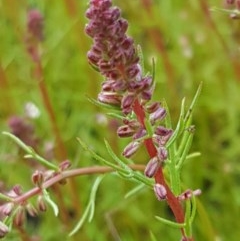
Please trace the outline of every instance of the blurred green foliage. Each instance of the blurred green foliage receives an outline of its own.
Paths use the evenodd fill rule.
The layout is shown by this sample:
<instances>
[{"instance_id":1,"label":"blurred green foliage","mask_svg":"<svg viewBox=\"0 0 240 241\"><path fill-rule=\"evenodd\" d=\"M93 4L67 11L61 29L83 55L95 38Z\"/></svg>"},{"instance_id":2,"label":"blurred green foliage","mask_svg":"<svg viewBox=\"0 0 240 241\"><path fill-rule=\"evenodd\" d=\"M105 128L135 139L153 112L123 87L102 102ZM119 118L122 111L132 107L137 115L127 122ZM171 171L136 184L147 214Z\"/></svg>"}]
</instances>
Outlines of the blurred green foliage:
<instances>
[{"instance_id":1,"label":"blurred green foliage","mask_svg":"<svg viewBox=\"0 0 240 241\"><path fill-rule=\"evenodd\" d=\"M224 7L223 1L211 0L188 1L140 0L123 1L115 0L115 4L121 7L123 16L129 21L129 33L142 48L144 55L146 69L151 71L152 57L156 62L156 89L154 98L160 100L166 98L173 119L176 124L183 96L190 102L200 82L203 81L203 90L194 113L194 122L196 129L192 150L202 152L201 156L187 163L182 171L183 188L202 189L203 194L198 198L198 212L194 227L195 239L202 241L235 241L239 240L240 232L239 226L240 208L240 150L239 146L240 136L240 65L239 54L240 28L239 21L230 19L227 15L209 10L214 6ZM115 152L120 154L126 141L116 138L115 130L118 123L111 118L106 117L106 112L90 103L86 96L96 98L103 78L89 67L85 56L92 42L84 33L84 27L87 21L84 14L87 7L87 0L46 1L22 0L0 0L0 131L8 130L7 121L13 115L24 116L26 102L33 102L41 112L39 117L31 120L39 140L39 152L44 154L44 144L54 141L50 120L42 102L33 72L34 66L26 51L24 40L26 32L26 17L28 8L38 8L44 15L44 32L45 38L42 48L45 81L57 119L57 123L68 152L68 157L75 166L87 166L96 164L87 153L83 152L75 137L79 137L93 147L96 152L106 156L103 140L105 138L110 142ZM135 185L119 178L113 174L109 174L104 180L97 195L96 215L93 222L85 224L76 236L69 238L68 233L78 220L71 207L71 197L68 193L68 184L61 188L64 199L71 216L70 223L64 224L49 211L33 222L29 221L28 232L38 235L44 240L151 240L151 231L158 240L179 240L179 231L163 225L154 218L155 215L171 218L171 214L165 203L158 202L151 191L146 190L131 198L124 200L124 195ZM19 153L18 148L3 135L0 138L0 178L7 189L17 183L22 185L25 191L32 187L30 179L33 170L22 159L23 153ZM94 176L75 178L81 213L87 202ZM142 153L135 158L140 163L147 163L147 153ZM18 239L12 234L5 240L27 240L22 237Z\"/></svg>"}]
</instances>

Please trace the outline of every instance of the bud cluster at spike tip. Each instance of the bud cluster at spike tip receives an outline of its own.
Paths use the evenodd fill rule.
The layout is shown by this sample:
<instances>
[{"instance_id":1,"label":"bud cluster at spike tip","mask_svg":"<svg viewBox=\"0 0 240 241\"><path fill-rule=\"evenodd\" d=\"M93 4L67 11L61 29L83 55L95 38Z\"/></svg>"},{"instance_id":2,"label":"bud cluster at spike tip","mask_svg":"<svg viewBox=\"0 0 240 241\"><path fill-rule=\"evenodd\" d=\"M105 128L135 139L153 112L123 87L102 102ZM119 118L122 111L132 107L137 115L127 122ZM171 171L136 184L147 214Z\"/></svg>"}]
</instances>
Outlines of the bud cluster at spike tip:
<instances>
[{"instance_id":1,"label":"bud cluster at spike tip","mask_svg":"<svg viewBox=\"0 0 240 241\"><path fill-rule=\"evenodd\" d=\"M112 2L109 0L92 0L85 16L90 20L85 29L86 33L92 38L94 42L90 50L87 55L90 64L98 68L100 72L105 78L105 80L102 85L102 90L98 97L99 101L107 104L120 106L124 114L127 115L132 112L133 104L138 95L143 100L147 101L151 99L152 87L152 76L143 77L138 55L132 38L126 35L126 32L128 28L128 23L125 19L121 18L121 12L119 8L112 6Z\"/></svg>"},{"instance_id":2,"label":"bud cluster at spike tip","mask_svg":"<svg viewBox=\"0 0 240 241\"><path fill-rule=\"evenodd\" d=\"M150 102L155 87L152 76L148 75L144 76L133 39L126 34L128 27L128 22L121 17L121 12L119 8L112 5L112 0L90 0L89 8L86 12L86 17L90 20L85 28L85 32L93 39L93 44L90 50L87 54L88 60L91 65L98 69L105 79L102 85L101 91L98 95L98 101L107 104L120 107L124 116L123 125L117 128L117 135L122 138L133 138L130 142L124 149L122 155L128 158L135 154L142 145L145 138L152 138L156 147L157 153L155 157L149 161L144 174L149 177L153 177L159 167L167 158L168 153L165 147L166 143L172 135L172 130L166 128L160 125L167 113L165 108L158 102ZM144 125L142 124L132 115L134 104L136 100L140 103L152 128L154 134L149 135Z\"/></svg>"}]
</instances>

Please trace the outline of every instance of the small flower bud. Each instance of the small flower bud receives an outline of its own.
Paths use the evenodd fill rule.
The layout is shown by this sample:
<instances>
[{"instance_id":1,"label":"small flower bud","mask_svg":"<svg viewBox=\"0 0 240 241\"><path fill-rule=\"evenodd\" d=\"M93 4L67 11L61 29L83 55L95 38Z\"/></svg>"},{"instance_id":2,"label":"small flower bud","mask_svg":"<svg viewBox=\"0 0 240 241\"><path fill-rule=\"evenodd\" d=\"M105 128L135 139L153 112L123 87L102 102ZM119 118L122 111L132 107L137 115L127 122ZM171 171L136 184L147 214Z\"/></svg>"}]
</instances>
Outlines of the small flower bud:
<instances>
[{"instance_id":1,"label":"small flower bud","mask_svg":"<svg viewBox=\"0 0 240 241\"><path fill-rule=\"evenodd\" d=\"M135 98L135 95L133 93L129 93L123 97L121 103L121 107L124 114L129 114L132 110L132 106L134 102Z\"/></svg>"},{"instance_id":2,"label":"small flower bud","mask_svg":"<svg viewBox=\"0 0 240 241\"><path fill-rule=\"evenodd\" d=\"M39 196L38 197L37 202L38 208L40 211L45 212L47 210L47 206L46 201L45 201L43 196L41 195Z\"/></svg>"},{"instance_id":3,"label":"small flower bud","mask_svg":"<svg viewBox=\"0 0 240 241\"><path fill-rule=\"evenodd\" d=\"M9 231L9 230L8 226L1 221L0 222L0 238L6 237L5 236Z\"/></svg>"},{"instance_id":4,"label":"small flower bud","mask_svg":"<svg viewBox=\"0 0 240 241\"><path fill-rule=\"evenodd\" d=\"M16 185L12 188L13 196L14 197L18 196L22 194L22 187L20 185Z\"/></svg>"},{"instance_id":5,"label":"small flower bud","mask_svg":"<svg viewBox=\"0 0 240 241\"><path fill-rule=\"evenodd\" d=\"M23 206L19 206L17 210L16 214L13 221L16 226L20 227L24 224L26 216L25 218L25 210Z\"/></svg>"},{"instance_id":6,"label":"small flower bud","mask_svg":"<svg viewBox=\"0 0 240 241\"><path fill-rule=\"evenodd\" d=\"M59 165L60 170L63 171L67 169L71 166L71 162L68 160L64 160L66 161L61 162Z\"/></svg>"},{"instance_id":7,"label":"small flower bud","mask_svg":"<svg viewBox=\"0 0 240 241\"><path fill-rule=\"evenodd\" d=\"M44 179L44 175L42 171L36 170L32 175L32 180L33 184L34 184L39 187L42 185Z\"/></svg>"},{"instance_id":8,"label":"small flower bud","mask_svg":"<svg viewBox=\"0 0 240 241\"><path fill-rule=\"evenodd\" d=\"M27 25L29 34L30 34L35 38L41 41L43 40L43 17L42 13L38 10L37 9L33 9L28 12L28 20Z\"/></svg>"},{"instance_id":9,"label":"small flower bud","mask_svg":"<svg viewBox=\"0 0 240 241\"><path fill-rule=\"evenodd\" d=\"M166 148L161 146L161 148L160 146L157 150L157 155L160 161L162 161L162 162L166 160L168 156L168 152Z\"/></svg>"},{"instance_id":10,"label":"small flower bud","mask_svg":"<svg viewBox=\"0 0 240 241\"><path fill-rule=\"evenodd\" d=\"M122 96L113 92L109 93L110 92L100 92L98 96L98 100L103 103L113 105L120 105Z\"/></svg>"},{"instance_id":11,"label":"small flower bud","mask_svg":"<svg viewBox=\"0 0 240 241\"><path fill-rule=\"evenodd\" d=\"M1 207L1 213L6 216L9 216L11 213L14 207L14 203L10 202L5 204Z\"/></svg>"},{"instance_id":12,"label":"small flower bud","mask_svg":"<svg viewBox=\"0 0 240 241\"><path fill-rule=\"evenodd\" d=\"M156 112L151 113L149 117L151 124L155 124L155 122L159 120L163 120L166 115L166 110L164 108L160 107L155 111Z\"/></svg>"},{"instance_id":13,"label":"small flower bud","mask_svg":"<svg viewBox=\"0 0 240 241\"><path fill-rule=\"evenodd\" d=\"M134 130L127 125L122 125L124 126L120 126L117 131L118 136L121 137L132 137L130 136L134 135L135 131L136 130Z\"/></svg>"},{"instance_id":14,"label":"small flower bud","mask_svg":"<svg viewBox=\"0 0 240 241\"><path fill-rule=\"evenodd\" d=\"M152 103L147 106L146 105L146 110L148 113L152 113L155 112L159 107L160 109L161 104L158 102L154 102Z\"/></svg>"},{"instance_id":15,"label":"small flower bud","mask_svg":"<svg viewBox=\"0 0 240 241\"><path fill-rule=\"evenodd\" d=\"M37 216L38 212L37 210L32 204L28 203L26 206L26 209L29 215L33 217Z\"/></svg>"},{"instance_id":16,"label":"small flower bud","mask_svg":"<svg viewBox=\"0 0 240 241\"><path fill-rule=\"evenodd\" d=\"M201 190L199 189L197 189L193 191L188 189L189 190L187 190L178 196L178 199L181 201L186 200L192 197L193 196L197 196L201 194Z\"/></svg>"},{"instance_id":17,"label":"small flower bud","mask_svg":"<svg viewBox=\"0 0 240 241\"><path fill-rule=\"evenodd\" d=\"M134 141L132 142L130 142L125 148L122 154L124 156L127 158L131 157L132 155L136 153L136 152L139 148L141 144L140 142Z\"/></svg>"},{"instance_id":18,"label":"small flower bud","mask_svg":"<svg viewBox=\"0 0 240 241\"><path fill-rule=\"evenodd\" d=\"M144 173L145 175L146 176L150 178L152 178L156 173L160 165L160 161L159 160L156 156L151 159L150 160L146 166Z\"/></svg>"},{"instance_id":19,"label":"small flower bud","mask_svg":"<svg viewBox=\"0 0 240 241\"><path fill-rule=\"evenodd\" d=\"M162 185L158 183L157 182L154 186L154 191L156 196L159 201L165 200L167 196L167 192L166 188Z\"/></svg>"},{"instance_id":20,"label":"small flower bud","mask_svg":"<svg viewBox=\"0 0 240 241\"><path fill-rule=\"evenodd\" d=\"M156 135L163 136L167 136L172 134L173 130L172 129L168 129L162 126L158 126L155 130L154 132Z\"/></svg>"},{"instance_id":21,"label":"small flower bud","mask_svg":"<svg viewBox=\"0 0 240 241\"><path fill-rule=\"evenodd\" d=\"M141 138L145 136L147 133L146 129L142 128L141 128L133 135L133 139L136 140Z\"/></svg>"}]
</instances>

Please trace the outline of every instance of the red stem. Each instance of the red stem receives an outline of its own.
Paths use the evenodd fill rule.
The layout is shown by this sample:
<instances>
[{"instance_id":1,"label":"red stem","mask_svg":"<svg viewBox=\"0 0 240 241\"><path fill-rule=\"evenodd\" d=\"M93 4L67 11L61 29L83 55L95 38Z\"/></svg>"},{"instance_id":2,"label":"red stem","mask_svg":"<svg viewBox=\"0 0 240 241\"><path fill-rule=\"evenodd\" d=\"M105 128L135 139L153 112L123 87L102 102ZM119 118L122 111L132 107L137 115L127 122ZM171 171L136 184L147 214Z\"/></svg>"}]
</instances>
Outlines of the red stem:
<instances>
[{"instance_id":1,"label":"red stem","mask_svg":"<svg viewBox=\"0 0 240 241\"><path fill-rule=\"evenodd\" d=\"M179 201L172 192L165 180L163 173L163 169L164 168L160 167L157 172L154 178L155 178L155 182L161 184L166 188L167 192L167 202L171 209L174 215L177 222L179 223L183 223L184 221L184 212L180 202ZM145 126L144 120L145 118L145 113L138 99L136 99L133 109L140 123L144 126ZM144 143L150 157L151 158L155 156L156 156L157 151L153 143L152 138L150 138L144 141L146 142ZM183 236L185 237L184 229L182 227L181 231Z\"/></svg>"}]
</instances>

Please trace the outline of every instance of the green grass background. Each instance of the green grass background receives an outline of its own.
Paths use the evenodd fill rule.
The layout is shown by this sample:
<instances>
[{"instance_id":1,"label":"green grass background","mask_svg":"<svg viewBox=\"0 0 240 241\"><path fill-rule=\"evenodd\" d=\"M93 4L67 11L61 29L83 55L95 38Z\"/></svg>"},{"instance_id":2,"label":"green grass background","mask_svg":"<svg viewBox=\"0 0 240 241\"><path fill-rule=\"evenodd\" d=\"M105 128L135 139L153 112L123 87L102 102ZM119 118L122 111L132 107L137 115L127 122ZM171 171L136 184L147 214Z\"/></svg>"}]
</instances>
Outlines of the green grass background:
<instances>
[{"instance_id":1,"label":"green grass background","mask_svg":"<svg viewBox=\"0 0 240 241\"><path fill-rule=\"evenodd\" d=\"M166 98L174 124L176 124L183 96L189 104L200 82L203 81L203 90L194 112L194 122L196 129L192 151L200 151L202 155L186 163L182 173L182 179L185 187L193 189L200 188L203 193L199 198L197 215L194 225L195 241L238 241L240 236L239 220L240 216L240 137L240 63L239 54L240 28L239 21L229 19L228 15L209 10L214 6L222 8L224 5L222 0L196 1L133 0L129 1L115 0L113 3L121 7L123 17L129 21L129 33L142 48L144 55L146 69L151 71L151 58L156 60L156 90L153 99L160 100ZM40 140L39 152L43 151L44 142L55 141L47 113L44 107L32 72L34 67L25 49L24 36L26 29L26 13L29 8L35 7L41 10L44 15L44 26L43 61L45 82L57 117L57 123L68 152L69 159L78 167L98 164L77 144L76 137L80 137L99 153L106 156L103 139L108 139L115 151L120 154L127 141L116 138L114 120L107 117L108 121L98 122L100 115L104 120L106 112L90 103L85 96L96 97L100 89L102 77L87 64L86 53L91 45L91 40L84 34L84 27L87 21L84 14L87 8L87 0L44 0L40 1L28 0L0 0L0 131L8 131L7 120L12 115L24 116L24 107L27 102L33 102L41 111L40 117L31 121ZM151 240L150 231L160 241L181 239L179 230L161 224L153 217L157 215L167 218L173 218L166 204L157 201L151 191L146 190L129 199L124 199L124 195L135 185L110 173L104 180L100 187L96 202L96 212L93 222L85 224L75 237L69 238L67 234L81 216L76 217L71 209L71 199L68 194L68 184L62 188L65 203L73 215L68 224L64 224L54 216L51 210L41 216L34 227L30 221L27 227L28 233L40 236L41 240L120 240L124 241L141 240ZM33 170L24 164L16 146L4 136L0 135L0 178L8 188L17 183L22 185L25 191L32 187L31 174ZM95 176L75 178L80 205L82 212L86 204ZM22 240L16 230L5 240ZM147 163L147 156L145 152L139 158L139 163ZM151 3L148 10L143 4L147 2Z\"/></svg>"}]
</instances>

